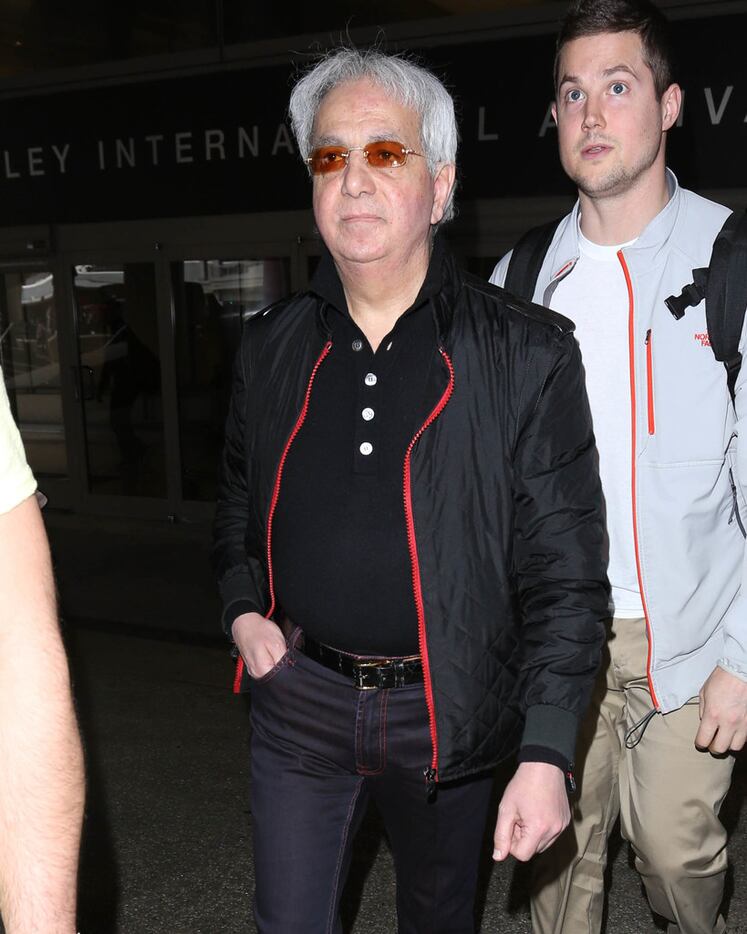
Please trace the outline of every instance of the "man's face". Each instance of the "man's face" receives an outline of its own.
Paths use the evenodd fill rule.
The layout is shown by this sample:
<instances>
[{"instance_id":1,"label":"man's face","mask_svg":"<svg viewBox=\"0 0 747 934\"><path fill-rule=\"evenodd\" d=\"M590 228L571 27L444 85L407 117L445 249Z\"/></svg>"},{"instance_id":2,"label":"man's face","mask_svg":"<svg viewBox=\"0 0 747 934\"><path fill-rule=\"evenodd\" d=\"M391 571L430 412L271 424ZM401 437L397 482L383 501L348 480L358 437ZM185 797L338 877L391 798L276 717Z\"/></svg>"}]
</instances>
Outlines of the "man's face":
<instances>
[{"instance_id":1,"label":"man's face","mask_svg":"<svg viewBox=\"0 0 747 934\"><path fill-rule=\"evenodd\" d=\"M445 202L454 179L453 166L442 167L434 179L429 172L425 158L410 154L405 165L390 169L371 168L360 151L354 151L341 171L313 177L313 205L316 223L324 241L338 265L370 263L394 258L404 265L414 256L428 255L430 227L441 219ZM328 144L353 149L377 140L390 140L421 153L420 122L417 114L390 97L384 90L366 79L341 84L325 96L317 113L314 126L313 147Z\"/></svg>"},{"instance_id":2,"label":"man's face","mask_svg":"<svg viewBox=\"0 0 747 934\"><path fill-rule=\"evenodd\" d=\"M635 32L618 32L580 38L569 42L562 48L559 66L559 84L553 114L558 125L560 157L564 170L582 192L591 198L602 198L624 194L649 179L653 173L664 171L664 131L672 126L679 112L680 94L678 86L672 85L659 100L654 85L653 74L644 60L641 40Z\"/></svg>"}]
</instances>

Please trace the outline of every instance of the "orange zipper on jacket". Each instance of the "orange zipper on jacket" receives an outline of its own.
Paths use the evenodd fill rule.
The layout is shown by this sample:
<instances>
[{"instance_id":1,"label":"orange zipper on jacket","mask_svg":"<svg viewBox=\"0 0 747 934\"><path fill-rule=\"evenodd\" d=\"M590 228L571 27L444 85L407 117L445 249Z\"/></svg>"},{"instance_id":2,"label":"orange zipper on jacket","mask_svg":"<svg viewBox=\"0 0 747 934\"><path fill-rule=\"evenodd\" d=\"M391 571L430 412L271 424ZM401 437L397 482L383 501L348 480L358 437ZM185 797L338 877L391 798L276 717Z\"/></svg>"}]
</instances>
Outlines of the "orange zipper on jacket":
<instances>
[{"instance_id":1,"label":"orange zipper on jacket","mask_svg":"<svg viewBox=\"0 0 747 934\"><path fill-rule=\"evenodd\" d=\"M629 270L622 249L617 254L624 274L628 293L629 303L628 335L629 341L629 362L631 409L632 515L636 568L648 639L647 666L647 678L651 696L656 708L660 706L655 691L651 674L651 668L653 637L644 590L639 548L637 511L636 432L635 340L634 325L634 294ZM647 346L650 351L650 342L647 341Z\"/></svg>"},{"instance_id":2,"label":"orange zipper on jacket","mask_svg":"<svg viewBox=\"0 0 747 934\"><path fill-rule=\"evenodd\" d=\"M274 515L279 497L283 471L290 448L307 416L311 392L318 369L332 347L332 342L328 341L325 345L313 368L310 376L301 410L283 450L277 467L273 489L267 521L266 548L268 583L270 595L270 602L269 607L264 615L270 619L275 609L276 601L275 595L271 548L272 542L272 526ZM240 654L236 666L233 688L233 693L239 693L244 667L243 659Z\"/></svg>"},{"instance_id":3,"label":"orange zipper on jacket","mask_svg":"<svg viewBox=\"0 0 747 934\"><path fill-rule=\"evenodd\" d=\"M652 330L648 329L646 335L645 343L646 347L647 398L648 430L649 435L655 435L655 414L654 405L653 382L652 340Z\"/></svg>"},{"instance_id":4,"label":"orange zipper on jacket","mask_svg":"<svg viewBox=\"0 0 747 934\"><path fill-rule=\"evenodd\" d=\"M449 371L449 381L444 393L431 413L409 443L405 456L403 481L404 493L404 501L408 546L411 563L413 588L418 624L418 642L424 676L424 686L432 748L432 758L431 763L425 774L427 786L431 787L438 782L439 753L432 680L428 653L425 620L425 615L412 504L411 477L411 456L414 446L425 431L436 419L444 409L454 390L454 370L452 362L444 349L439 347L439 351Z\"/></svg>"}]
</instances>

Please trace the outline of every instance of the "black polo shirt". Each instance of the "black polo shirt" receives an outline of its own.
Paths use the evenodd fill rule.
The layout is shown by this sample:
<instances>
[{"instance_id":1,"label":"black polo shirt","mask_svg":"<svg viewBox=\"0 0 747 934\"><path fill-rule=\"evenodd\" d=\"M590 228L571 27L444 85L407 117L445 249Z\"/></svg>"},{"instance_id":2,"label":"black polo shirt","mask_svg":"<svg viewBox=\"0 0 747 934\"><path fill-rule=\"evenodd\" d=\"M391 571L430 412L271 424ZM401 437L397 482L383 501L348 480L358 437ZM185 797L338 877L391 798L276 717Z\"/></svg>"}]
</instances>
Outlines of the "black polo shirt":
<instances>
[{"instance_id":1,"label":"black polo shirt","mask_svg":"<svg viewBox=\"0 0 747 934\"><path fill-rule=\"evenodd\" d=\"M324 316L331 332L332 349L316 374L307 417L288 453L273 525L273 569L278 602L287 615L315 639L345 651L362 654L403 655L418 653L417 623L404 506L404 465L408 445L437 403L447 385L448 376L439 356L431 300L441 286L440 263L435 255L417 299L374 352L349 314L342 286L330 256L323 256L310 288L325 302Z\"/></svg>"}]
</instances>

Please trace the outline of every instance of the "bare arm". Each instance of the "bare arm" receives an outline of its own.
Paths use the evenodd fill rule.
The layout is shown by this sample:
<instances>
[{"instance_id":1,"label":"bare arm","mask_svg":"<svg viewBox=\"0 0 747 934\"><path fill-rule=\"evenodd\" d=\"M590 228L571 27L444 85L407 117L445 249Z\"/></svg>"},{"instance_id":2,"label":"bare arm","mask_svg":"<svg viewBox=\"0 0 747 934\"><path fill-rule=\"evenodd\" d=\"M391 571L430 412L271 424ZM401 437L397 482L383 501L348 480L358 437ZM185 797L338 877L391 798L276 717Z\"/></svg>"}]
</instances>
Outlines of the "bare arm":
<instances>
[{"instance_id":1,"label":"bare arm","mask_svg":"<svg viewBox=\"0 0 747 934\"><path fill-rule=\"evenodd\" d=\"M82 749L72 702L67 662L58 627L54 584L46 535L36 499L31 497L0 517L0 907L7 934L73 934L75 928L76 880L84 795L84 779Z\"/></svg>"}]
</instances>

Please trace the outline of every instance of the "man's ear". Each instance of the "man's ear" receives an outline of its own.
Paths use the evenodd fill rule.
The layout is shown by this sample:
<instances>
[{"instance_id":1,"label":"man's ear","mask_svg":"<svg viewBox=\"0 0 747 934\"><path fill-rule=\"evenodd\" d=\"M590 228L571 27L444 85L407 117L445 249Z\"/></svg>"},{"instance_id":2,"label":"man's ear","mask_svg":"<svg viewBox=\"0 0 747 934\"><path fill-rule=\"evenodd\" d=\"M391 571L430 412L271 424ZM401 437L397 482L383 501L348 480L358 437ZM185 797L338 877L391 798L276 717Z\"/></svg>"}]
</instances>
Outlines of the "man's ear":
<instances>
[{"instance_id":1,"label":"man's ear","mask_svg":"<svg viewBox=\"0 0 747 934\"><path fill-rule=\"evenodd\" d=\"M682 92L679 84L673 83L666 90L662 96L661 101L662 125L663 130L667 131L676 123L682 106Z\"/></svg>"},{"instance_id":2,"label":"man's ear","mask_svg":"<svg viewBox=\"0 0 747 934\"><path fill-rule=\"evenodd\" d=\"M430 221L432 225L439 223L443 217L446 205L455 183L456 173L456 168L454 163L445 163L438 167L433 183L434 191L434 196L431 217Z\"/></svg>"},{"instance_id":3,"label":"man's ear","mask_svg":"<svg viewBox=\"0 0 747 934\"><path fill-rule=\"evenodd\" d=\"M551 114L556 127L558 122L557 113L557 104L554 100L551 105Z\"/></svg>"}]
</instances>

